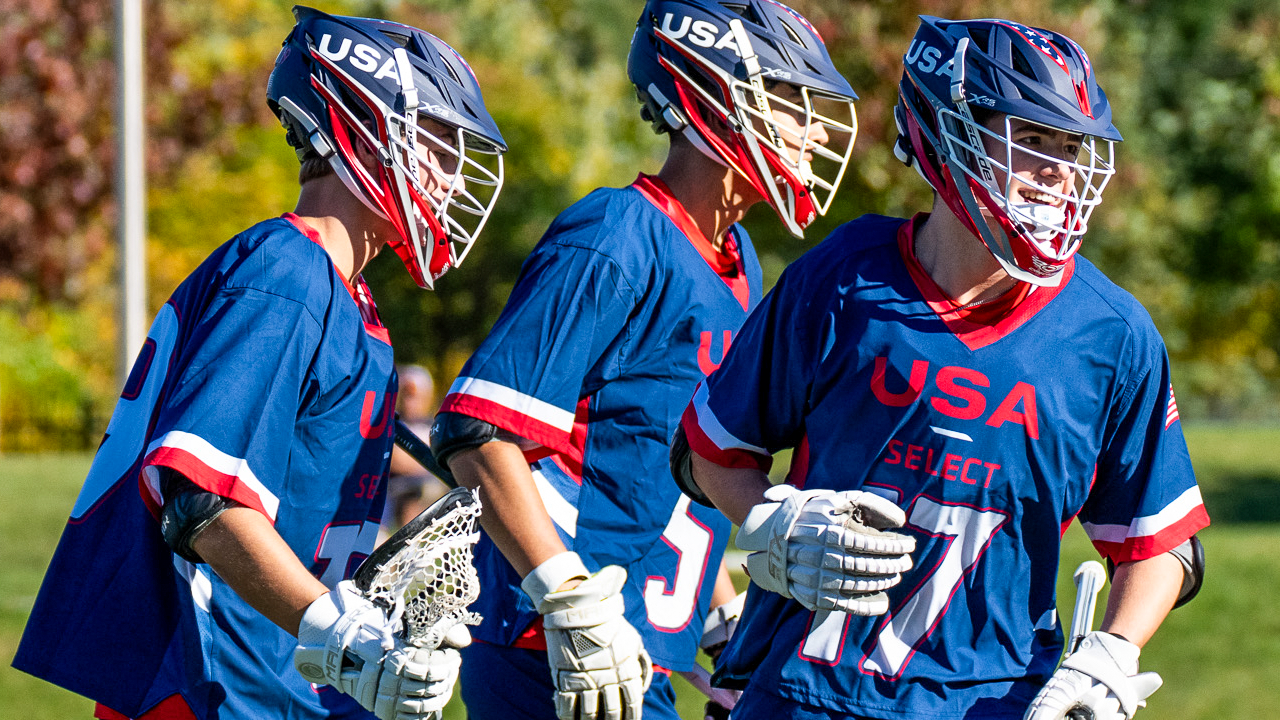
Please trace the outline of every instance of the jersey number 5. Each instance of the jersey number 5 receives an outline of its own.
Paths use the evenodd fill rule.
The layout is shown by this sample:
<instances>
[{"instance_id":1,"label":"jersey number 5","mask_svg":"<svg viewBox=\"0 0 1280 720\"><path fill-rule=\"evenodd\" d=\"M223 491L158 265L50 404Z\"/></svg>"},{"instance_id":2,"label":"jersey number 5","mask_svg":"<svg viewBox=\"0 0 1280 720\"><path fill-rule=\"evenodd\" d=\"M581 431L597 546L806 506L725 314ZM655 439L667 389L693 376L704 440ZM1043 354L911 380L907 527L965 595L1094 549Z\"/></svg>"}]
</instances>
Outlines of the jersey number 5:
<instances>
[{"instance_id":1,"label":"jersey number 5","mask_svg":"<svg viewBox=\"0 0 1280 720\"><path fill-rule=\"evenodd\" d=\"M693 616L699 589L705 576L712 542L712 532L689 513L690 500L686 495L681 495L661 538L679 558L674 576L670 581L661 576L651 576L646 579L644 590L645 604L649 621L658 629L667 632L677 632L685 628Z\"/></svg>"}]
</instances>

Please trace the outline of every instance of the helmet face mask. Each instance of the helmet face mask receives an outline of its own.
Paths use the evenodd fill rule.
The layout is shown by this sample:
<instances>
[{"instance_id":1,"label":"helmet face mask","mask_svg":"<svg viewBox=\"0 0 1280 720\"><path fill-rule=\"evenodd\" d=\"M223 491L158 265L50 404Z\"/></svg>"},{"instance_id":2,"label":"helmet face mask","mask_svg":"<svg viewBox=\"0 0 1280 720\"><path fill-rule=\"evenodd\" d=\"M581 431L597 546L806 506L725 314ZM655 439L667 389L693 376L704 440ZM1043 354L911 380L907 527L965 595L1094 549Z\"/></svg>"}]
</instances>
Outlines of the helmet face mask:
<instances>
[{"instance_id":1,"label":"helmet face mask","mask_svg":"<svg viewBox=\"0 0 1280 720\"><path fill-rule=\"evenodd\" d=\"M444 272L462 262L493 209L503 181L502 153L507 148L484 107L477 83L465 61L442 41L419 30L387 21L334 17L298 6L298 24L285 43L268 87L269 100L293 138L307 138L299 154L313 152L326 159L348 189L397 233L389 243L419 285L429 289Z\"/></svg>"},{"instance_id":2,"label":"helmet face mask","mask_svg":"<svg viewBox=\"0 0 1280 720\"><path fill-rule=\"evenodd\" d=\"M1038 285L1058 285L1066 265L1079 249L1090 215L1100 202L1102 192L1114 172L1114 143L1122 138L1111 123L1111 110L1105 94L1096 83L1088 57L1076 43L1065 36L1003 20L946 21L922 15L922 23L904 59L904 70L895 117L900 135L894 153L918 171L965 226L984 243L1003 268L1016 279ZM1055 137L1074 147L1057 151L1046 149L1042 142ZM1037 141L1038 148L1016 141L1020 138Z\"/></svg>"},{"instance_id":3,"label":"helmet face mask","mask_svg":"<svg viewBox=\"0 0 1280 720\"><path fill-rule=\"evenodd\" d=\"M1047 137L1056 131L1025 119L1004 115L995 116L996 131L954 111L943 109L938 112L942 152L954 177L966 179L956 190L970 218L993 218L999 228L994 231L988 222L974 222L980 236L1005 268L1017 277L1028 273L1036 279L1036 284L1051 284L1066 261L1078 251L1090 216L1101 201L1102 192L1114 173L1114 141L1074 135L1079 150L1075 157L1050 154L1015 141L1015 126L1035 134L1028 126L1039 127ZM1018 170L1025 167L1053 166L1065 182L1049 184L1038 181L1039 173ZM1011 235L1023 241L1016 245L1010 241Z\"/></svg>"},{"instance_id":4,"label":"helmet face mask","mask_svg":"<svg viewBox=\"0 0 1280 720\"><path fill-rule=\"evenodd\" d=\"M820 38L803 18L781 4L760 0L743 3L722 3L711 0L649 0L637 26L627 70L646 108L645 113L659 132L679 132L711 159L735 171L777 212L790 232L799 237L817 215L826 213L850 159L857 128L853 91L832 65Z\"/></svg>"}]
</instances>

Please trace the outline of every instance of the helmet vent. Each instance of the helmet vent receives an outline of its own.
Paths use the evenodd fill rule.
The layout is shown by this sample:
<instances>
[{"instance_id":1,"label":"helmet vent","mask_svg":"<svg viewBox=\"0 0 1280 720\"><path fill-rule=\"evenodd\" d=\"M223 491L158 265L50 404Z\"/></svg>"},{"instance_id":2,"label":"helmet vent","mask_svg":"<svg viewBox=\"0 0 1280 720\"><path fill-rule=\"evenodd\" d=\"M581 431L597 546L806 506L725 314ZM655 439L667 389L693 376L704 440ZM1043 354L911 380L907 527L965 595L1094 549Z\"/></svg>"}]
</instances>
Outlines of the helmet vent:
<instances>
[{"instance_id":1,"label":"helmet vent","mask_svg":"<svg viewBox=\"0 0 1280 720\"><path fill-rule=\"evenodd\" d=\"M410 43L410 37L406 35L385 30L380 30L384 36L402 48L407 48Z\"/></svg>"},{"instance_id":2,"label":"helmet vent","mask_svg":"<svg viewBox=\"0 0 1280 720\"><path fill-rule=\"evenodd\" d=\"M794 29L788 23L783 23L782 26L791 41L803 47L807 47L806 43L802 37L796 33Z\"/></svg>"},{"instance_id":3,"label":"helmet vent","mask_svg":"<svg viewBox=\"0 0 1280 720\"><path fill-rule=\"evenodd\" d=\"M1010 54L1012 55L1012 65L1015 71L1026 77L1036 78L1036 74L1030 63L1026 59L1022 53L1016 50Z\"/></svg>"},{"instance_id":4,"label":"helmet vent","mask_svg":"<svg viewBox=\"0 0 1280 720\"><path fill-rule=\"evenodd\" d=\"M749 5L733 3L721 3L721 6L725 9L735 13L747 20L756 24L761 24L760 19L753 9Z\"/></svg>"},{"instance_id":5,"label":"helmet vent","mask_svg":"<svg viewBox=\"0 0 1280 720\"><path fill-rule=\"evenodd\" d=\"M452 63L448 62L447 58L442 55L438 55L440 60L440 64L448 73L450 77L455 83L462 84L462 80L457 73Z\"/></svg>"},{"instance_id":6,"label":"helmet vent","mask_svg":"<svg viewBox=\"0 0 1280 720\"><path fill-rule=\"evenodd\" d=\"M970 29L970 35L975 45L984 51L989 47L991 31L989 27L976 27Z\"/></svg>"}]
</instances>

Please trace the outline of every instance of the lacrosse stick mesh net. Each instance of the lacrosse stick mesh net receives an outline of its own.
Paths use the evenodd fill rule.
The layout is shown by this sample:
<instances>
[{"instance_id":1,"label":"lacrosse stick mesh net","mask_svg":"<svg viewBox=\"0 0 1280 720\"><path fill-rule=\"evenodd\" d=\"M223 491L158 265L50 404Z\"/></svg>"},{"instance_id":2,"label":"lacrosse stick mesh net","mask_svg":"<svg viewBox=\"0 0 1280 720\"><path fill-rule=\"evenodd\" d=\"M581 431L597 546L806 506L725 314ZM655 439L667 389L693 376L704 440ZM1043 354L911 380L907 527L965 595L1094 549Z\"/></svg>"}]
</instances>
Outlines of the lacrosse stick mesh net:
<instances>
[{"instance_id":1,"label":"lacrosse stick mesh net","mask_svg":"<svg viewBox=\"0 0 1280 720\"><path fill-rule=\"evenodd\" d=\"M479 623L481 616L465 609L479 597L480 584L473 562L473 548L478 539L476 524L481 510L478 498L474 502L457 504L414 535L375 574L366 593L370 600L387 608L392 623L402 622L406 642L416 646L434 649L439 646L447 632L459 623L474 625Z\"/></svg>"}]
</instances>

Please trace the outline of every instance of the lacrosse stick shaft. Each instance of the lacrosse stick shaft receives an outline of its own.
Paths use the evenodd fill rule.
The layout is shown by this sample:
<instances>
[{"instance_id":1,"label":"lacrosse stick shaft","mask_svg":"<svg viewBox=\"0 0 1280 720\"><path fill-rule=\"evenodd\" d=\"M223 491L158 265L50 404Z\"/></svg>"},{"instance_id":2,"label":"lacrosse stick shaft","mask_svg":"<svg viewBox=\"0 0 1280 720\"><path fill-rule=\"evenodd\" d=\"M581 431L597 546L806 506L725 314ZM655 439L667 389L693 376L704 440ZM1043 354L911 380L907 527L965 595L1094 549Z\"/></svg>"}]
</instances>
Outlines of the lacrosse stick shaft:
<instances>
[{"instance_id":1,"label":"lacrosse stick shaft","mask_svg":"<svg viewBox=\"0 0 1280 720\"><path fill-rule=\"evenodd\" d=\"M1086 561L1078 566L1073 577L1076 588L1076 594L1071 627L1071 635L1067 647L1067 656L1076 651L1084 637L1092 630L1098 595L1106 580L1106 574L1102 565L1095 561ZM1082 707L1074 707L1066 713L1065 720L1094 720L1094 712Z\"/></svg>"},{"instance_id":2,"label":"lacrosse stick shaft","mask_svg":"<svg viewBox=\"0 0 1280 720\"><path fill-rule=\"evenodd\" d=\"M413 459L451 488L458 488L458 483L451 473L437 461L428 444L415 433L397 416L395 420L394 435L394 443L403 450Z\"/></svg>"},{"instance_id":3,"label":"lacrosse stick shaft","mask_svg":"<svg viewBox=\"0 0 1280 720\"><path fill-rule=\"evenodd\" d=\"M710 682L711 676L709 672L700 665L695 664L692 670L686 671L677 671L680 676L709 699L718 703L728 710L734 709L735 700L733 692L711 686Z\"/></svg>"},{"instance_id":4,"label":"lacrosse stick shaft","mask_svg":"<svg viewBox=\"0 0 1280 720\"><path fill-rule=\"evenodd\" d=\"M1092 629L1098 595L1106 580L1106 572L1102 565L1095 561L1086 561L1079 566L1074 574L1076 594L1071 627L1071 636L1067 648L1067 654L1075 652L1080 642Z\"/></svg>"}]
</instances>

